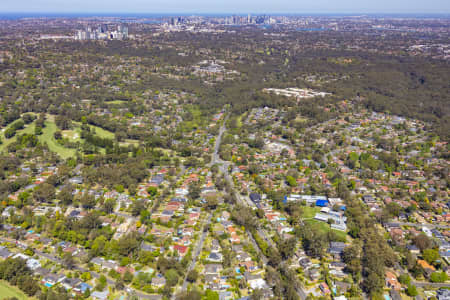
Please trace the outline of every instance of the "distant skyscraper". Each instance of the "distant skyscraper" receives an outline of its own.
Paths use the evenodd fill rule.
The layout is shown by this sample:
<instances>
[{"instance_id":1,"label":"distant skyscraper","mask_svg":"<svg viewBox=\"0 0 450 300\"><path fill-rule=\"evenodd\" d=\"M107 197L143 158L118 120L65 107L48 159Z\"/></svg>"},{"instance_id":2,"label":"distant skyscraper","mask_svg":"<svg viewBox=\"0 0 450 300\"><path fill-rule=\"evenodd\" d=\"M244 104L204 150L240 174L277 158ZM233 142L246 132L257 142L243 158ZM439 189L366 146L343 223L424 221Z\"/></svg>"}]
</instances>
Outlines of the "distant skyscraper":
<instances>
[{"instance_id":1,"label":"distant skyscraper","mask_svg":"<svg viewBox=\"0 0 450 300\"><path fill-rule=\"evenodd\" d=\"M127 25L123 24L119 24L121 25L118 25L117 31L120 37L121 36L123 38L128 38L128 29Z\"/></svg>"},{"instance_id":2,"label":"distant skyscraper","mask_svg":"<svg viewBox=\"0 0 450 300\"><path fill-rule=\"evenodd\" d=\"M81 40L87 40L110 39L117 39L121 40L123 39L127 39L129 35L128 28L127 24L120 24L117 26L117 30L113 31L108 31L107 25L104 24L94 29L89 26L84 30L78 30L75 36L76 39Z\"/></svg>"}]
</instances>

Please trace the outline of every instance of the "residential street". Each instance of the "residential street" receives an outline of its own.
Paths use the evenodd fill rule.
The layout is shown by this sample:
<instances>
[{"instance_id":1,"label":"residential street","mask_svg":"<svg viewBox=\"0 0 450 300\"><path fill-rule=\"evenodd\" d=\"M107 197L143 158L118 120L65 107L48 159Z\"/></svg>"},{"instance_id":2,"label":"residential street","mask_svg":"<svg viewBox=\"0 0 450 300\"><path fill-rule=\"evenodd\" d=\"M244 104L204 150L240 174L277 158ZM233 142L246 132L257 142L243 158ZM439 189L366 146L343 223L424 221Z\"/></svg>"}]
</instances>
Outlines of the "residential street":
<instances>
[{"instance_id":1,"label":"residential street","mask_svg":"<svg viewBox=\"0 0 450 300\"><path fill-rule=\"evenodd\" d=\"M226 123L224 122L220 128L219 135L216 141L215 150L213 156L212 164L219 164L219 168L221 172L225 174L225 178L232 188L235 196L237 200L241 205L249 207L255 207L253 202L250 201L250 199L246 200L236 191L234 187L234 183L231 176L229 172L229 162L225 162L220 158L218 153L220 146L222 136L226 130ZM260 254L264 264L267 264L268 259L261 251L258 245L254 239L251 232L247 230L248 235L254 247ZM272 247L276 247L275 243L272 240L265 230L261 228L258 228L257 231L260 236ZM295 286L297 293L302 300L305 300L307 296L302 287L298 283ZM283 263L283 267L286 268L284 261Z\"/></svg>"},{"instance_id":2,"label":"residential street","mask_svg":"<svg viewBox=\"0 0 450 300\"><path fill-rule=\"evenodd\" d=\"M183 282L182 289L180 290L184 291L186 290L188 285L187 276L191 270L193 270L195 267L196 262L202 250L203 246L203 244L207 235L208 231L204 231L205 227L209 226L211 222L212 217L212 213L208 213L207 221L203 224L202 229L202 234L200 239L197 243L192 256L192 260L187 270L186 275Z\"/></svg>"},{"instance_id":3,"label":"residential street","mask_svg":"<svg viewBox=\"0 0 450 300\"><path fill-rule=\"evenodd\" d=\"M151 295L143 293L130 287L126 287L129 291L134 292L134 294L138 296L139 298L144 299L158 300L162 298L160 295ZM42 258L44 258L58 264L62 264L62 260L52 255L34 249L36 255ZM74 269L84 273L85 272L89 272L93 278L98 278L101 276L98 272L90 271L77 265L74 268ZM107 276L105 276L107 279L107 283L110 285L114 286L116 282L116 281L112 279ZM2 237L0 237L0 241L4 242L15 243L16 243L16 241L11 239L7 239Z\"/></svg>"},{"instance_id":4,"label":"residential street","mask_svg":"<svg viewBox=\"0 0 450 300\"><path fill-rule=\"evenodd\" d=\"M411 222L392 222L390 223L394 225L405 226L410 226L414 227L421 228L425 227L429 229L437 228L440 229L450 229L450 225L446 225L430 224L411 223L409 223Z\"/></svg>"}]
</instances>

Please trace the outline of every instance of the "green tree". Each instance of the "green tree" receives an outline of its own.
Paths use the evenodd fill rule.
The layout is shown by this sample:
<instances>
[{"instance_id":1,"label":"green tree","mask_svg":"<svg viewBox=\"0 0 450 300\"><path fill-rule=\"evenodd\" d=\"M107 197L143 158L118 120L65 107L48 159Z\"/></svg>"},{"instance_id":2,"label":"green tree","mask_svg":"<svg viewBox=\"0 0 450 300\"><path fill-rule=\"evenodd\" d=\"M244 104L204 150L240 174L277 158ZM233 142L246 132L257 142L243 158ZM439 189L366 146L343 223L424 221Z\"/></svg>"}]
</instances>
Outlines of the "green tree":
<instances>
[{"instance_id":1,"label":"green tree","mask_svg":"<svg viewBox=\"0 0 450 300\"><path fill-rule=\"evenodd\" d=\"M45 182L41 184L34 190L33 194L33 198L38 202L49 202L55 198L55 190L54 186L51 185Z\"/></svg>"},{"instance_id":2,"label":"green tree","mask_svg":"<svg viewBox=\"0 0 450 300\"><path fill-rule=\"evenodd\" d=\"M148 188L147 191L149 194L149 195L153 197L157 195L158 191L159 190L155 187L152 186Z\"/></svg>"},{"instance_id":3,"label":"green tree","mask_svg":"<svg viewBox=\"0 0 450 300\"><path fill-rule=\"evenodd\" d=\"M117 290L123 290L125 286L124 281L122 278L118 278L120 279L116 280L115 287Z\"/></svg>"},{"instance_id":4,"label":"green tree","mask_svg":"<svg viewBox=\"0 0 450 300\"><path fill-rule=\"evenodd\" d=\"M197 281L198 276L198 272L194 269L190 271L187 276L187 280L192 283Z\"/></svg>"},{"instance_id":5,"label":"green tree","mask_svg":"<svg viewBox=\"0 0 450 300\"><path fill-rule=\"evenodd\" d=\"M86 282L92 279L90 272L85 272L83 273L82 273L80 277L82 281L83 280L85 282Z\"/></svg>"},{"instance_id":6,"label":"green tree","mask_svg":"<svg viewBox=\"0 0 450 300\"><path fill-rule=\"evenodd\" d=\"M188 192L188 197L192 200L198 199L200 196L201 189L200 185L196 183L193 183L189 185L188 189L189 193Z\"/></svg>"},{"instance_id":7,"label":"green tree","mask_svg":"<svg viewBox=\"0 0 450 300\"><path fill-rule=\"evenodd\" d=\"M411 281L411 279L409 275L405 274L401 274L398 278L399 282L402 284L407 286L410 285Z\"/></svg>"},{"instance_id":8,"label":"green tree","mask_svg":"<svg viewBox=\"0 0 450 300\"><path fill-rule=\"evenodd\" d=\"M72 190L73 190L71 186L68 185L63 188L58 195L58 197L64 205L68 205L72 204L73 200Z\"/></svg>"},{"instance_id":9,"label":"green tree","mask_svg":"<svg viewBox=\"0 0 450 300\"><path fill-rule=\"evenodd\" d=\"M208 290L210 289L206 290L205 294L203 298L205 300L219 300L219 295L216 291Z\"/></svg>"},{"instance_id":10,"label":"green tree","mask_svg":"<svg viewBox=\"0 0 450 300\"><path fill-rule=\"evenodd\" d=\"M409 284L411 285L408 285L406 292L408 296L414 297L418 295L418 290L417 292L416 286Z\"/></svg>"},{"instance_id":11,"label":"green tree","mask_svg":"<svg viewBox=\"0 0 450 300\"><path fill-rule=\"evenodd\" d=\"M441 272L435 272L431 274L430 278L431 282L438 283L442 283L448 280L448 276L445 272L439 271Z\"/></svg>"},{"instance_id":12,"label":"green tree","mask_svg":"<svg viewBox=\"0 0 450 300\"><path fill-rule=\"evenodd\" d=\"M31 247L28 247L24 252L24 254L30 256L34 256L35 252L34 251Z\"/></svg>"},{"instance_id":13,"label":"green tree","mask_svg":"<svg viewBox=\"0 0 450 300\"><path fill-rule=\"evenodd\" d=\"M295 238L292 238L288 239L282 239L278 244L278 249L283 259L287 259L291 257L294 253L296 247L297 241L297 239Z\"/></svg>"},{"instance_id":14,"label":"green tree","mask_svg":"<svg viewBox=\"0 0 450 300\"><path fill-rule=\"evenodd\" d=\"M103 203L103 207L102 208L104 212L108 214L112 213L116 204L115 200L113 199L108 199Z\"/></svg>"},{"instance_id":15,"label":"green tree","mask_svg":"<svg viewBox=\"0 0 450 300\"><path fill-rule=\"evenodd\" d=\"M364 287L370 294L377 293L381 291L384 285L384 281L382 277L376 273L374 271L373 273L369 273L369 274L364 282Z\"/></svg>"},{"instance_id":16,"label":"green tree","mask_svg":"<svg viewBox=\"0 0 450 300\"><path fill-rule=\"evenodd\" d=\"M107 284L107 278L103 274L98 278L97 283L96 290L101 291L103 291L105 288Z\"/></svg>"},{"instance_id":17,"label":"green tree","mask_svg":"<svg viewBox=\"0 0 450 300\"><path fill-rule=\"evenodd\" d=\"M117 245L118 247L119 254L125 256L137 256L137 251L139 248L139 241L136 233L131 233L129 234L124 236L120 239L119 240Z\"/></svg>"},{"instance_id":18,"label":"green tree","mask_svg":"<svg viewBox=\"0 0 450 300\"><path fill-rule=\"evenodd\" d=\"M177 294L176 300L200 300L202 299L201 294L199 291L195 290L190 290L192 291L187 291L182 293L178 295Z\"/></svg>"},{"instance_id":19,"label":"green tree","mask_svg":"<svg viewBox=\"0 0 450 300\"><path fill-rule=\"evenodd\" d=\"M250 298L252 300L258 300L263 298L263 292L259 289L255 289L251 295Z\"/></svg>"},{"instance_id":20,"label":"green tree","mask_svg":"<svg viewBox=\"0 0 450 300\"><path fill-rule=\"evenodd\" d=\"M286 181L289 185L289 186L293 187L297 186L297 183L295 178L291 176L286 176Z\"/></svg>"},{"instance_id":21,"label":"green tree","mask_svg":"<svg viewBox=\"0 0 450 300\"><path fill-rule=\"evenodd\" d=\"M142 200L135 200L132 205L131 214L134 216L138 216L142 213L141 212L146 210L146 205L144 201Z\"/></svg>"},{"instance_id":22,"label":"green tree","mask_svg":"<svg viewBox=\"0 0 450 300\"><path fill-rule=\"evenodd\" d=\"M429 263L431 264L438 260L440 256L438 250L436 249L425 249L422 254L423 258Z\"/></svg>"},{"instance_id":23,"label":"green tree","mask_svg":"<svg viewBox=\"0 0 450 300\"><path fill-rule=\"evenodd\" d=\"M128 284L132 282L133 278L133 274L131 273L127 270L124 274L123 277L123 281Z\"/></svg>"},{"instance_id":24,"label":"green tree","mask_svg":"<svg viewBox=\"0 0 450 300\"><path fill-rule=\"evenodd\" d=\"M413 243L422 251L424 251L426 249L431 248L432 244L431 240L423 233L421 233L413 238Z\"/></svg>"},{"instance_id":25,"label":"green tree","mask_svg":"<svg viewBox=\"0 0 450 300\"><path fill-rule=\"evenodd\" d=\"M73 254L66 252L63 256L63 264L66 268L71 269L75 266L75 261L72 255Z\"/></svg>"},{"instance_id":26,"label":"green tree","mask_svg":"<svg viewBox=\"0 0 450 300\"><path fill-rule=\"evenodd\" d=\"M28 114L24 114L22 117L23 120L25 124L28 124L34 121L35 119L35 118L32 114L26 113Z\"/></svg>"},{"instance_id":27,"label":"green tree","mask_svg":"<svg viewBox=\"0 0 450 300\"><path fill-rule=\"evenodd\" d=\"M39 285L31 276L27 275L28 276L19 276L18 279L17 284L21 290L25 292L26 294L30 296L34 296L40 289Z\"/></svg>"},{"instance_id":28,"label":"green tree","mask_svg":"<svg viewBox=\"0 0 450 300\"><path fill-rule=\"evenodd\" d=\"M59 131L55 131L54 133L54 137L57 141L58 140L62 139L63 136L61 131L57 130Z\"/></svg>"},{"instance_id":29,"label":"green tree","mask_svg":"<svg viewBox=\"0 0 450 300\"><path fill-rule=\"evenodd\" d=\"M177 271L173 269L169 269L165 274L166 282L167 285L171 287L176 285L178 282L179 277Z\"/></svg>"},{"instance_id":30,"label":"green tree","mask_svg":"<svg viewBox=\"0 0 450 300\"><path fill-rule=\"evenodd\" d=\"M87 209L91 209L95 207L96 203L96 200L94 196L95 195L91 195L87 193L84 193L80 200L80 202L83 208Z\"/></svg>"},{"instance_id":31,"label":"green tree","mask_svg":"<svg viewBox=\"0 0 450 300\"><path fill-rule=\"evenodd\" d=\"M43 128L39 126L36 125L34 130L34 134L37 136L38 135L42 135L43 133Z\"/></svg>"}]
</instances>

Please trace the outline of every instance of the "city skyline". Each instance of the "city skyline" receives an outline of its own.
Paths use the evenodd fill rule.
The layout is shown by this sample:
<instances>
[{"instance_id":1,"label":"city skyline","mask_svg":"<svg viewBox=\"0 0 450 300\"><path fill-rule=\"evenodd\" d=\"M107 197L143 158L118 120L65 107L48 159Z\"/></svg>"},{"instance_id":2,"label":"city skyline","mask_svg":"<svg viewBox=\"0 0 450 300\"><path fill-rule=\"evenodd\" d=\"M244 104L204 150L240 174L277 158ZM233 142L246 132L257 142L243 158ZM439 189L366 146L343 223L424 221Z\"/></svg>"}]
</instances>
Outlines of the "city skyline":
<instances>
[{"instance_id":1,"label":"city skyline","mask_svg":"<svg viewBox=\"0 0 450 300\"><path fill-rule=\"evenodd\" d=\"M427 2L415 0L410 1L404 0L391 1L383 0L377 2L366 0L357 2L349 0L332 1L326 0L318 0L313 3L306 1L295 1L283 0L275 2L266 0L260 1L249 0L244 2L235 0L227 1L217 1L195 0L187 2L178 0L160 1L150 1L136 0L128 1L125 6L122 1L115 0L109 1L88 1L84 0L78 1L68 0L63 4L55 0L40 0L36 1L26 0L13 1L0 4L0 13L14 13L18 12L31 13L116 13L177 13L196 14L219 13L282 13L299 14L303 13L344 14L348 13L375 14L379 13L390 14L450 14L450 2L443 0L432 0Z\"/></svg>"}]
</instances>

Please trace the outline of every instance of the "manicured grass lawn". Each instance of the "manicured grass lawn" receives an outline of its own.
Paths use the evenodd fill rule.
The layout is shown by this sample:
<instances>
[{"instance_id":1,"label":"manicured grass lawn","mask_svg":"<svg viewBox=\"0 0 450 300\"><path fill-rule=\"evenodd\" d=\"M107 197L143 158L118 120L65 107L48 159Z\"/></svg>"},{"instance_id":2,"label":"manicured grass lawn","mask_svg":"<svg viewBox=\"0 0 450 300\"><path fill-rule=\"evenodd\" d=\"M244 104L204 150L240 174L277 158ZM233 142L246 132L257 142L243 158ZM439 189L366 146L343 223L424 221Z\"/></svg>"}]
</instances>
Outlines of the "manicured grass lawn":
<instances>
[{"instance_id":1,"label":"manicured grass lawn","mask_svg":"<svg viewBox=\"0 0 450 300\"><path fill-rule=\"evenodd\" d=\"M134 146L138 146L140 142L138 140L126 139L125 141L121 142L119 142L119 145L123 147L126 146L132 145Z\"/></svg>"},{"instance_id":2,"label":"manicured grass lawn","mask_svg":"<svg viewBox=\"0 0 450 300\"><path fill-rule=\"evenodd\" d=\"M76 130L64 130L63 129L62 134L64 138L68 138L71 141L75 142L79 140L80 140L80 133Z\"/></svg>"},{"instance_id":3,"label":"manicured grass lawn","mask_svg":"<svg viewBox=\"0 0 450 300\"><path fill-rule=\"evenodd\" d=\"M66 148L58 143L57 142L54 138L54 134L57 130L57 128L56 124L52 121L45 121L45 128L43 128L43 134L39 136L39 140L43 143L47 143L48 147L49 147L50 151L54 152L61 156L64 160L75 155L76 151L75 149Z\"/></svg>"},{"instance_id":4,"label":"manicured grass lawn","mask_svg":"<svg viewBox=\"0 0 450 300\"><path fill-rule=\"evenodd\" d=\"M107 101L104 103L109 104L120 104L127 103L127 101L121 100L114 100L110 101Z\"/></svg>"},{"instance_id":5,"label":"manicured grass lawn","mask_svg":"<svg viewBox=\"0 0 450 300\"><path fill-rule=\"evenodd\" d=\"M302 217L302 218L306 219L310 219L315 217L316 213L320 212L320 207L314 207L306 206L302 206L301 208L303 212Z\"/></svg>"},{"instance_id":6,"label":"manicured grass lawn","mask_svg":"<svg viewBox=\"0 0 450 300\"><path fill-rule=\"evenodd\" d=\"M344 240L345 240L347 236L346 232L341 231L332 229L331 228L329 224L321 221L315 220L314 217L316 213L320 212L321 208L319 207L302 206L302 208L303 212L302 217L305 223L307 223L311 225L315 228L322 232L327 233L330 231L333 231L339 237Z\"/></svg>"},{"instance_id":7,"label":"manicured grass lawn","mask_svg":"<svg viewBox=\"0 0 450 300\"><path fill-rule=\"evenodd\" d=\"M247 119L248 113L246 112L242 114L237 117L236 120L237 121L236 124L238 128L241 128L243 124L242 120L243 120Z\"/></svg>"},{"instance_id":8,"label":"manicured grass lawn","mask_svg":"<svg viewBox=\"0 0 450 300\"><path fill-rule=\"evenodd\" d=\"M41 143L46 143L51 151L56 153L64 159L75 156L76 151L75 149L67 148L59 144L54 138L54 134L58 129L54 121L55 117L54 115L47 114L47 119L45 122L45 128L43 128L43 134L38 137ZM29 134L33 134L35 129L35 123L27 124L24 129L17 131L15 136L9 139L6 139L3 132L0 133L2 144L0 144L0 152L6 151L8 146L15 141L17 135L28 133ZM71 130L63 130L63 136L70 139L73 142L82 141L81 137L81 123L77 122L73 122L74 128ZM114 139L114 133L108 131L96 126L90 125L90 128L95 130L96 135L103 138ZM138 141L134 140L127 140L125 144L133 144L138 145ZM103 154L105 149L100 149ZM10 124L5 130L12 125Z\"/></svg>"},{"instance_id":9,"label":"manicured grass lawn","mask_svg":"<svg viewBox=\"0 0 450 300\"><path fill-rule=\"evenodd\" d=\"M94 129L97 136L101 137L102 138L114 139L115 137L114 133L93 125L90 125L91 130Z\"/></svg>"},{"instance_id":10,"label":"manicured grass lawn","mask_svg":"<svg viewBox=\"0 0 450 300\"><path fill-rule=\"evenodd\" d=\"M19 299L19 300L26 299L32 299L28 297L24 294L24 293L17 288L8 284L8 283L4 281L0 281L0 299L3 299L15 297Z\"/></svg>"},{"instance_id":11,"label":"manicured grass lawn","mask_svg":"<svg viewBox=\"0 0 450 300\"><path fill-rule=\"evenodd\" d=\"M19 134L19 135L22 134L34 134L35 127L35 123L33 121L32 123L25 125L25 128L17 132L16 135Z\"/></svg>"},{"instance_id":12,"label":"manicured grass lawn","mask_svg":"<svg viewBox=\"0 0 450 300\"><path fill-rule=\"evenodd\" d=\"M346 240L348 240L348 236L349 237L346 232L341 231L337 230L331 230L336 233L337 236L341 239L345 241Z\"/></svg>"},{"instance_id":13,"label":"manicured grass lawn","mask_svg":"<svg viewBox=\"0 0 450 300\"><path fill-rule=\"evenodd\" d=\"M65 159L71 157L75 155L76 151L75 149L67 148L61 145L55 140L53 135L58 129L54 121L54 116L48 115L47 117L46 126L43 130L43 134L38 138L43 142L47 142L48 147L51 151L55 152ZM74 142L83 140L80 138L81 134L81 128L80 130L81 123L77 122L73 122L74 128L63 132L67 134L67 137L75 137L75 139L70 139ZM90 125L90 128L95 130L96 135L103 138L114 139L114 133L108 131L96 126ZM100 150L104 153L104 148Z\"/></svg>"},{"instance_id":14,"label":"manicured grass lawn","mask_svg":"<svg viewBox=\"0 0 450 300\"><path fill-rule=\"evenodd\" d=\"M0 152L1 152L7 149L7 146L16 141L16 137L17 135L34 133L35 126L33 121L33 123L32 123L25 125L25 128L16 132L16 135L9 139L6 139L4 135L4 132L1 133L0 136L3 143L0 146ZM11 124L5 128L5 130L9 128L11 125Z\"/></svg>"},{"instance_id":15,"label":"manicured grass lawn","mask_svg":"<svg viewBox=\"0 0 450 300\"><path fill-rule=\"evenodd\" d=\"M304 222L310 225L314 228L320 231L325 233L331 230L330 225L324 222L319 221L315 220L305 220Z\"/></svg>"},{"instance_id":16,"label":"manicured grass lawn","mask_svg":"<svg viewBox=\"0 0 450 300\"><path fill-rule=\"evenodd\" d=\"M114 139L115 137L114 133L97 126L91 125L89 125L89 126L91 130L95 130L96 135L103 138ZM80 137L81 133L81 123L79 122L72 122L73 126L74 126L73 131L77 132Z\"/></svg>"},{"instance_id":17,"label":"manicured grass lawn","mask_svg":"<svg viewBox=\"0 0 450 300\"><path fill-rule=\"evenodd\" d=\"M304 222L309 224L312 225L313 228L315 228L324 233L328 233L329 231L333 231L337 236L343 240L345 240L347 236L347 233L342 231L331 229L330 225L327 223L315 220L305 220Z\"/></svg>"},{"instance_id":18,"label":"manicured grass lawn","mask_svg":"<svg viewBox=\"0 0 450 300\"><path fill-rule=\"evenodd\" d=\"M174 153L173 152L171 149L167 149L163 148L155 147L154 150L159 151L161 151L164 155L169 156ZM139 144L134 144L137 145Z\"/></svg>"}]
</instances>

